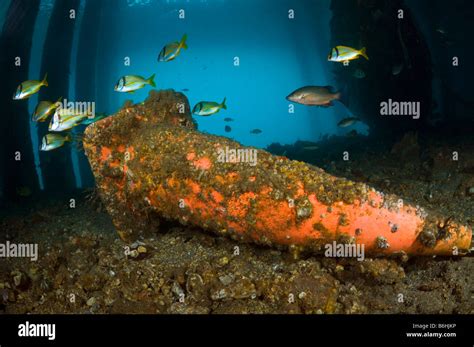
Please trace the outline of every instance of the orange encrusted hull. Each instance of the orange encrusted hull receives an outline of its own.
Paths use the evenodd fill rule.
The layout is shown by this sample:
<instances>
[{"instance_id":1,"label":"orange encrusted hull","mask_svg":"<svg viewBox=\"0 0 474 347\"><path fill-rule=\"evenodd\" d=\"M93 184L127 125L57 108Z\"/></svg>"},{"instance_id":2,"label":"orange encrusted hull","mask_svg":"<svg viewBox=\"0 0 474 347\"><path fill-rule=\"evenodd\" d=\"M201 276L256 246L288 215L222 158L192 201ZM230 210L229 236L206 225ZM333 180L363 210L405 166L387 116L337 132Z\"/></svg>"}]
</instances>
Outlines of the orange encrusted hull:
<instances>
[{"instance_id":1,"label":"orange encrusted hull","mask_svg":"<svg viewBox=\"0 0 474 347\"><path fill-rule=\"evenodd\" d=\"M273 155L264 151L244 147L232 140L198 132L189 114L189 106L183 95L168 90L153 94L143 105L124 107L119 113L89 126L85 132L84 146L95 176L103 200L122 239L129 241L158 226L161 220L172 220L224 234L239 240L274 246L293 246L303 250L320 251L331 242L364 244L366 254L383 255L403 253L417 255L438 254L442 255L463 254L471 247L472 230L418 206L413 206L396 196L383 194L366 185L335 177L314 166ZM256 155L255 163L224 160L218 155L229 149L251 151Z\"/></svg>"}]
</instances>

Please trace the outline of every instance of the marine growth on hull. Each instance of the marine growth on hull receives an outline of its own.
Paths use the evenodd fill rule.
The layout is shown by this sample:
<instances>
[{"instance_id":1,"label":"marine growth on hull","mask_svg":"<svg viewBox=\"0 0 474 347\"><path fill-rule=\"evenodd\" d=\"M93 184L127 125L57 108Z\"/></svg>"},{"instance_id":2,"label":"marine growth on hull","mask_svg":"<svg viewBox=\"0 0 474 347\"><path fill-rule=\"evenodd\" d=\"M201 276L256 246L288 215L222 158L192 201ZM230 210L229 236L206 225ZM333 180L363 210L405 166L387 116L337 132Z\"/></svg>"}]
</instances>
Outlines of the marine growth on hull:
<instances>
[{"instance_id":1,"label":"marine growth on hull","mask_svg":"<svg viewBox=\"0 0 474 347\"><path fill-rule=\"evenodd\" d=\"M467 84L474 71L468 59L474 49L463 39L474 14L473 2L453 0L450 7L442 1L407 0L197 1L128 0L106 1L80 0L6 0L0 6L0 69L3 81L0 96L3 112L0 148L0 312L19 313L473 313L472 286L474 207L473 97Z\"/></svg>"}]
</instances>

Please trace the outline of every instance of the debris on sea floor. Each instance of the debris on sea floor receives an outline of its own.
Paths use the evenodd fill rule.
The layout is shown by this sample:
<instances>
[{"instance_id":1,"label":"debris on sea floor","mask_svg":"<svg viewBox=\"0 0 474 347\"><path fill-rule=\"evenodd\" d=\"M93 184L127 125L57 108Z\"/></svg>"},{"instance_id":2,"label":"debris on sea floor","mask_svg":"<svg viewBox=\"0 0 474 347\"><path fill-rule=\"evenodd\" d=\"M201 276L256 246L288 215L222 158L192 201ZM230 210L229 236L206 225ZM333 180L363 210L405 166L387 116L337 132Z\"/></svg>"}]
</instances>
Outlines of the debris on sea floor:
<instances>
[{"instance_id":1,"label":"debris on sea floor","mask_svg":"<svg viewBox=\"0 0 474 347\"><path fill-rule=\"evenodd\" d=\"M456 255L465 254L471 245L472 233L471 229L448 217L407 202L402 197L378 191L368 185L333 176L313 166L255 149L258 159L257 165L236 165L235 161L221 163L217 156L225 148L251 150L230 139L202 133L197 130L190 113L188 101L183 94L168 90L159 92L153 91L143 104L125 106L117 114L90 125L85 132L84 147L92 168L103 201L122 239L133 242L150 230L157 230L161 220L179 221L183 225L199 227L243 241L250 241L266 245L292 247L299 250L321 251L325 245L332 242L364 244L366 253L375 255L418 254L433 254Z\"/></svg>"}]
</instances>

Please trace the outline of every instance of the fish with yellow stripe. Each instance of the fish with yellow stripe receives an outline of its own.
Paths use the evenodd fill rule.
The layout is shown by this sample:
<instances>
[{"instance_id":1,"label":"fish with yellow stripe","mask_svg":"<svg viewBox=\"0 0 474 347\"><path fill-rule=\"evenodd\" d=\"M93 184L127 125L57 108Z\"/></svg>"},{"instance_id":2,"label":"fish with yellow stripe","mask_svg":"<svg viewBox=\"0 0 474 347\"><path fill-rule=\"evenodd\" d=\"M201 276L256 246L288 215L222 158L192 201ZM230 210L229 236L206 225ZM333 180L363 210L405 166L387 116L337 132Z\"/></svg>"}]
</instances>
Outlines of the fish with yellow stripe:
<instances>
[{"instance_id":1,"label":"fish with yellow stripe","mask_svg":"<svg viewBox=\"0 0 474 347\"><path fill-rule=\"evenodd\" d=\"M193 109L192 113L201 116L210 116L217 113L222 109L226 110L227 109L226 102L226 98L224 98L224 100L220 104L216 102L204 101L202 101L195 105Z\"/></svg>"},{"instance_id":2,"label":"fish with yellow stripe","mask_svg":"<svg viewBox=\"0 0 474 347\"><path fill-rule=\"evenodd\" d=\"M63 146L66 142L70 142L72 141L72 137L69 133L65 136L59 135L61 134L48 133L42 138L42 142L40 150L43 151L50 151L58 148Z\"/></svg>"},{"instance_id":3,"label":"fish with yellow stripe","mask_svg":"<svg viewBox=\"0 0 474 347\"><path fill-rule=\"evenodd\" d=\"M355 49L347 46L337 46L333 48L328 56L328 61L337 62L347 62L358 59L361 56L368 60L370 60L366 52L366 48L365 47L360 50Z\"/></svg>"},{"instance_id":4,"label":"fish with yellow stripe","mask_svg":"<svg viewBox=\"0 0 474 347\"><path fill-rule=\"evenodd\" d=\"M62 98L59 98L57 102L43 101L40 102L36 107L34 112L32 116L32 120L36 122L43 122L47 120L47 119L61 104L60 102Z\"/></svg>"},{"instance_id":5,"label":"fish with yellow stripe","mask_svg":"<svg viewBox=\"0 0 474 347\"><path fill-rule=\"evenodd\" d=\"M154 73L150 78L146 79L141 76L135 75L128 75L121 77L113 89L118 92L134 93L135 91L143 88L147 85L150 85L152 87L157 87L154 81L155 75Z\"/></svg>"},{"instance_id":6,"label":"fish with yellow stripe","mask_svg":"<svg viewBox=\"0 0 474 347\"><path fill-rule=\"evenodd\" d=\"M71 129L76 126L80 124L87 118L92 118L93 114L89 113L78 113L73 110L68 109L64 109L58 108L52 118L48 128L49 131L60 132Z\"/></svg>"},{"instance_id":7,"label":"fish with yellow stripe","mask_svg":"<svg viewBox=\"0 0 474 347\"><path fill-rule=\"evenodd\" d=\"M13 100L18 100L27 99L39 91L41 87L46 86L47 88L48 84L47 79L47 74L45 74L45 76L43 80L42 81L32 80L25 81L20 84L17 88L13 96Z\"/></svg>"},{"instance_id":8,"label":"fish with yellow stripe","mask_svg":"<svg viewBox=\"0 0 474 347\"><path fill-rule=\"evenodd\" d=\"M175 42L168 44L162 48L162 49L159 54L158 59L159 62L168 62L174 60L180 53L182 48L183 49L187 49L188 47L186 43L187 38L187 34L184 34L180 42Z\"/></svg>"}]
</instances>

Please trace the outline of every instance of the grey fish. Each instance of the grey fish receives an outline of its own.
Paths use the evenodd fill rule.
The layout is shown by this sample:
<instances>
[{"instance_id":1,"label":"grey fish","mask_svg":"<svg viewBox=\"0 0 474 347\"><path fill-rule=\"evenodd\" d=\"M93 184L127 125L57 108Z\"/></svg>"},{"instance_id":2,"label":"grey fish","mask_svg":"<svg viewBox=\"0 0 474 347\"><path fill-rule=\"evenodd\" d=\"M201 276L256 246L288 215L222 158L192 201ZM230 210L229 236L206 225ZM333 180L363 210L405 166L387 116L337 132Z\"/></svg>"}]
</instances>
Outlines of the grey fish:
<instances>
[{"instance_id":1,"label":"grey fish","mask_svg":"<svg viewBox=\"0 0 474 347\"><path fill-rule=\"evenodd\" d=\"M254 129L249 132L252 134L258 134L262 133L262 130L258 129Z\"/></svg>"},{"instance_id":2,"label":"grey fish","mask_svg":"<svg viewBox=\"0 0 474 347\"><path fill-rule=\"evenodd\" d=\"M358 134L357 130L354 129L352 130L345 135L348 137L354 137L358 136Z\"/></svg>"},{"instance_id":3,"label":"grey fish","mask_svg":"<svg viewBox=\"0 0 474 347\"><path fill-rule=\"evenodd\" d=\"M223 119L225 120L223 121L227 122L231 122L235 119L228 117L227 117Z\"/></svg>"},{"instance_id":4,"label":"grey fish","mask_svg":"<svg viewBox=\"0 0 474 347\"><path fill-rule=\"evenodd\" d=\"M404 66L402 62L399 63L394 65L393 64L392 71L392 75L394 75L395 76L400 74L403 69L403 65Z\"/></svg>"},{"instance_id":5,"label":"grey fish","mask_svg":"<svg viewBox=\"0 0 474 347\"><path fill-rule=\"evenodd\" d=\"M225 132L231 132L232 128L229 126L225 126L224 130L225 128Z\"/></svg>"},{"instance_id":6,"label":"grey fish","mask_svg":"<svg viewBox=\"0 0 474 347\"><path fill-rule=\"evenodd\" d=\"M354 77L358 79L362 79L366 77L366 75L364 71L360 69L356 69L353 74L353 78Z\"/></svg>"},{"instance_id":7,"label":"grey fish","mask_svg":"<svg viewBox=\"0 0 474 347\"><path fill-rule=\"evenodd\" d=\"M360 119L356 117L348 117L350 118L346 118L340 121L337 125L342 128L348 127L354 124L359 121L360 121Z\"/></svg>"},{"instance_id":8,"label":"grey fish","mask_svg":"<svg viewBox=\"0 0 474 347\"><path fill-rule=\"evenodd\" d=\"M297 89L293 92L287 96L287 100L297 103L310 106L317 106L328 107L333 106L332 100L338 100L341 98L341 94L337 92L336 93L332 92L332 86L326 86L322 87L320 86L308 86Z\"/></svg>"}]
</instances>

